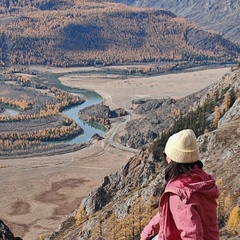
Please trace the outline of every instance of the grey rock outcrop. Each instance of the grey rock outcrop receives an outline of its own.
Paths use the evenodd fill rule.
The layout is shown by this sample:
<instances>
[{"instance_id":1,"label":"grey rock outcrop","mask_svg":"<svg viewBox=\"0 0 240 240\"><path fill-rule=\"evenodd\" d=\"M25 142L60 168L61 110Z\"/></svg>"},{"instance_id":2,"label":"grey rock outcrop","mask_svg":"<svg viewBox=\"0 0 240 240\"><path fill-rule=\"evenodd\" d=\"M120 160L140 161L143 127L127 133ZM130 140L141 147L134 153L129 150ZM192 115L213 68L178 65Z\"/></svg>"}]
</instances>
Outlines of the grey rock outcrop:
<instances>
[{"instance_id":1,"label":"grey rock outcrop","mask_svg":"<svg viewBox=\"0 0 240 240\"><path fill-rule=\"evenodd\" d=\"M155 177L156 173L159 169L159 163L153 161L150 154L148 149L140 151L136 156L129 160L129 162L118 171L110 175L105 177L102 184L99 188L92 192L87 195L82 201L81 205L85 210L87 214L92 214L97 211L101 209L109 203L115 201L121 201L124 196L130 194L134 189L139 188L146 187L153 178ZM128 206L121 205L117 210L119 215L126 215L128 210ZM138 193L134 194L133 198L137 198L137 197L141 192L141 196L144 191L142 190ZM156 195L159 190L153 188L152 191Z\"/></svg>"},{"instance_id":2,"label":"grey rock outcrop","mask_svg":"<svg viewBox=\"0 0 240 240\"><path fill-rule=\"evenodd\" d=\"M231 109L228 111L227 112L224 116L224 117L220 119L218 123L218 127L220 127L224 125L225 125L231 121L239 120L239 126L240 124L240 98L238 98L235 102Z\"/></svg>"},{"instance_id":3,"label":"grey rock outcrop","mask_svg":"<svg viewBox=\"0 0 240 240\"><path fill-rule=\"evenodd\" d=\"M239 99L237 99L233 105L225 115L219 120L218 128L214 131L201 135L198 139L200 144L201 160L205 163L207 163L208 168L211 169L211 164L212 160L210 156L209 157L209 152L214 151L210 154L213 156L217 163L221 163L229 158L233 158L239 152L240 148L240 113L239 109L240 109Z\"/></svg>"},{"instance_id":4,"label":"grey rock outcrop","mask_svg":"<svg viewBox=\"0 0 240 240\"><path fill-rule=\"evenodd\" d=\"M95 104L97 105L92 105L85 108L79 111L79 114L82 120L85 121L90 121L97 122L106 126L106 125L110 125L110 119L120 117L126 115L127 113L124 108L119 108L111 110L110 107L103 104Z\"/></svg>"},{"instance_id":5,"label":"grey rock outcrop","mask_svg":"<svg viewBox=\"0 0 240 240\"><path fill-rule=\"evenodd\" d=\"M0 221L0 240L22 240L22 238L18 237L14 237L14 235L6 224L1 220Z\"/></svg>"}]
</instances>

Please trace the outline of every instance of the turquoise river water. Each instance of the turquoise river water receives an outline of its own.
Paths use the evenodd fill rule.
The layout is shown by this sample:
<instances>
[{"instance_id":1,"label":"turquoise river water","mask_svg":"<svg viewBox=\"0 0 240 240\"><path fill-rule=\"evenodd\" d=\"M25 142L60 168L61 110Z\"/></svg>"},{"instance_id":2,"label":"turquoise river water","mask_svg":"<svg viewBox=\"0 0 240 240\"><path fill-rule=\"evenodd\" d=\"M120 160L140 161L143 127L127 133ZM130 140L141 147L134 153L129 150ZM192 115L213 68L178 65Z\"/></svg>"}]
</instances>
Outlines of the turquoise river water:
<instances>
[{"instance_id":1,"label":"turquoise river water","mask_svg":"<svg viewBox=\"0 0 240 240\"><path fill-rule=\"evenodd\" d=\"M103 136L105 132L105 128L101 125L96 123L84 122L80 119L78 114L79 110L91 105L100 103L102 100L101 96L98 94L96 92L84 89L74 88L69 87L62 84L61 83L58 78L58 77L62 76L59 74L50 74L46 76L49 85L58 87L59 88L69 92L73 94L78 95L86 100L83 104L72 107L67 109L63 111L63 115L64 114L71 118L83 129L84 133L70 140L64 142L71 144L87 142L93 135L97 133L101 136ZM19 111L18 111L14 109L8 108L7 111L10 115L14 115L18 114Z\"/></svg>"}]
</instances>

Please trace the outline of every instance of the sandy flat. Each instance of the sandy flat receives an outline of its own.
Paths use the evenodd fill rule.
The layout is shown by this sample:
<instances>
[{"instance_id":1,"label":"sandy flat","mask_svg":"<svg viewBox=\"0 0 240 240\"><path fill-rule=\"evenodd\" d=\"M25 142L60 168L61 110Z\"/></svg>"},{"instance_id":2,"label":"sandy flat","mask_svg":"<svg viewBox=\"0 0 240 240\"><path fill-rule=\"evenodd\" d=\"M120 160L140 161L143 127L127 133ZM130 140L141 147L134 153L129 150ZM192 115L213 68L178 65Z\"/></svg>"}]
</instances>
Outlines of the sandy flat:
<instances>
[{"instance_id":1,"label":"sandy flat","mask_svg":"<svg viewBox=\"0 0 240 240\"><path fill-rule=\"evenodd\" d=\"M217 69L212 69L193 72L163 75L150 77L131 77L124 79L119 79L107 76L100 76L84 75L66 76L60 77L61 82L66 85L74 87L78 87L93 90L100 94L104 98L104 102L111 107L121 107L131 100L142 98L162 98L166 97L179 98L184 97L205 87L219 80L222 76L228 72L230 68L221 68Z\"/></svg>"},{"instance_id":2,"label":"sandy flat","mask_svg":"<svg viewBox=\"0 0 240 240\"><path fill-rule=\"evenodd\" d=\"M103 177L115 171L125 164L133 153L122 151L109 145L107 139L112 131L106 134L105 139L94 144L90 147L77 152L49 157L39 157L22 159L0 160L1 197L0 202L1 205L0 212L1 219L8 223L14 234L23 237L24 240L31 240L38 239L41 234L46 235L56 229L59 225L79 204L81 200L89 191L93 190L102 183ZM203 88L210 84L219 80L223 75L229 71L229 68L221 68L194 72L164 75L145 78L135 77L121 79L111 76L85 75L83 76L77 75L61 77L62 83L69 86L90 89L95 91L102 95L104 102L112 107L120 107L130 100L145 97L161 98L168 96L176 98L180 98ZM67 69L51 68L46 68L38 66L36 70L55 72L73 72L76 68ZM76 69L81 72L81 68Z\"/></svg>"}]
</instances>

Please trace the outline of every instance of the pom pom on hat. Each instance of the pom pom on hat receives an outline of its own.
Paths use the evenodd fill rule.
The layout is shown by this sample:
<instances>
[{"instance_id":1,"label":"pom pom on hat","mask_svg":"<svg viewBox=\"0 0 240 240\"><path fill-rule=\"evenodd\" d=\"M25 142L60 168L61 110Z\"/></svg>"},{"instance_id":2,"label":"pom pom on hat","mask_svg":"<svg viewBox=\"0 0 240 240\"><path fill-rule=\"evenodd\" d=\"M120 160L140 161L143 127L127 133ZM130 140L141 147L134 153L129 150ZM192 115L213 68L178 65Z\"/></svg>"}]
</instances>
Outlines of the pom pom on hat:
<instances>
[{"instance_id":1,"label":"pom pom on hat","mask_svg":"<svg viewBox=\"0 0 240 240\"><path fill-rule=\"evenodd\" d=\"M174 134L169 138L167 142L164 150L166 154L172 161L180 163L191 163L196 162L199 158L199 148L197 140L194 132L190 129L186 129Z\"/></svg>"}]
</instances>

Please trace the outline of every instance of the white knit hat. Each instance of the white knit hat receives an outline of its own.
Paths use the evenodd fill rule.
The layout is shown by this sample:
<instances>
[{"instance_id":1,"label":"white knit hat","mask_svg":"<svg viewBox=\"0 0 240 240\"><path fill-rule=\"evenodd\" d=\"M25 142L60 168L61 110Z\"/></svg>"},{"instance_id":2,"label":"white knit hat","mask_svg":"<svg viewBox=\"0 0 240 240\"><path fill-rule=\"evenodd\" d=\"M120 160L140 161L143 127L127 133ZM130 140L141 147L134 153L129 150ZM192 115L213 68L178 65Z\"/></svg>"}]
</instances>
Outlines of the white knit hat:
<instances>
[{"instance_id":1,"label":"white knit hat","mask_svg":"<svg viewBox=\"0 0 240 240\"><path fill-rule=\"evenodd\" d=\"M186 129L174 134L169 138L167 142L164 150L166 154L172 161L180 163L191 163L196 162L199 158L199 148L197 140L194 132L190 129Z\"/></svg>"}]
</instances>

